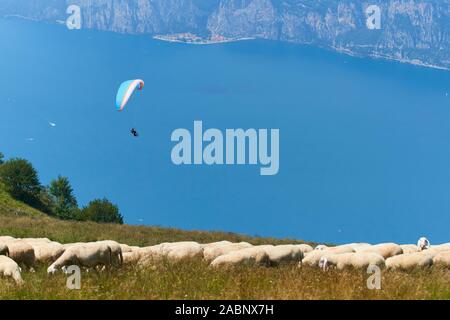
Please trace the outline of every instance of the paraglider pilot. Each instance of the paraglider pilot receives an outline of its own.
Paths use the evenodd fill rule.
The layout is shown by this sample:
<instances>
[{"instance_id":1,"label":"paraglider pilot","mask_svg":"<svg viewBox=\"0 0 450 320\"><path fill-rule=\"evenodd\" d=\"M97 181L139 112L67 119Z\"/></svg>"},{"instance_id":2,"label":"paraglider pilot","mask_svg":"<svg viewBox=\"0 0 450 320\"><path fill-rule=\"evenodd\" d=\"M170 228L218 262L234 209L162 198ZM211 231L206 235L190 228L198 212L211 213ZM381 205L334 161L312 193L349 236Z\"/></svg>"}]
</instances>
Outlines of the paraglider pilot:
<instances>
[{"instance_id":1,"label":"paraglider pilot","mask_svg":"<svg viewBox=\"0 0 450 320\"><path fill-rule=\"evenodd\" d=\"M139 135L135 128L132 128L130 132L131 132L131 133L134 137L138 137Z\"/></svg>"},{"instance_id":2,"label":"paraglider pilot","mask_svg":"<svg viewBox=\"0 0 450 320\"><path fill-rule=\"evenodd\" d=\"M144 81L140 79L136 79L134 80L128 80L122 83L119 88L117 92L116 99L116 109L119 111L123 111L130 98L135 90L143 90L144 86ZM138 137L139 135L136 129L132 128L130 132L134 137Z\"/></svg>"}]
</instances>

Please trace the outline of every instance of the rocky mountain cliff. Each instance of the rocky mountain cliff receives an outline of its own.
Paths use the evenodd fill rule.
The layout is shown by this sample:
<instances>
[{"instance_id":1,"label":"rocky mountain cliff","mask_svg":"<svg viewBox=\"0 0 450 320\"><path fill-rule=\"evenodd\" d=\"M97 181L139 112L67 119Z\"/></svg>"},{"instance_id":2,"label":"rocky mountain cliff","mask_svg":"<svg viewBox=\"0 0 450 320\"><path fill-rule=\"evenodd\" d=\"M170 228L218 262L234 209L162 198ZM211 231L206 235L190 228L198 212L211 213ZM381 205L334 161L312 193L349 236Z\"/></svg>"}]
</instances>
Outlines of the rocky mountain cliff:
<instances>
[{"instance_id":1,"label":"rocky mountain cliff","mask_svg":"<svg viewBox=\"0 0 450 320\"><path fill-rule=\"evenodd\" d=\"M34 20L53 22L67 19L66 8L73 4L80 6L83 28L88 28L125 33L166 34L187 32L207 37L221 36L229 38L245 38L250 37L314 45L361 56L381 57L406 62L450 69L450 0L263 0L0 0L0 16L17 15ZM380 7L381 29L369 29L366 24L367 17L366 8L371 5Z\"/></svg>"}]
</instances>

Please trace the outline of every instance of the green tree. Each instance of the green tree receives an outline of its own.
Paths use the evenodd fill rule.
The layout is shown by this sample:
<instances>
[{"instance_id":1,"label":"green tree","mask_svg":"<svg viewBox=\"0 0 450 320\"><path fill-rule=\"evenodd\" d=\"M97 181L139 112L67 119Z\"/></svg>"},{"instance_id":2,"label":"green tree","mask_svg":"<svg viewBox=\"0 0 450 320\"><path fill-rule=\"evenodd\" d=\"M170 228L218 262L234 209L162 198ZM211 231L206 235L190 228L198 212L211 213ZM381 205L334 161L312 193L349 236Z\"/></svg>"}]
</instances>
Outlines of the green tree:
<instances>
[{"instance_id":1,"label":"green tree","mask_svg":"<svg viewBox=\"0 0 450 320\"><path fill-rule=\"evenodd\" d=\"M88 220L97 222L102 223L112 223L123 224L123 218L119 211L118 207L105 198L103 199L97 199L90 202L87 207L83 208L81 214L84 220Z\"/></svg>"},{"instance_id":2,"label":"green tree","mask_svg":"<svg viewBox=\"0 0 450 320\"><path fill-rule=\"evenodd\" d=\"M37 172L33 167L31 163L24 159L15 158L17 159L12 159L5 162L0 166L0 181L2 181L5 186L7 192L16 199L24 202L35 207L39 202L39 195L42 189L39 180Z\"/></svg>"},{"instance_id":3,"label":"green tree","mask_svg":"<svg viewBox=\"0 0 450 320\"><path fill-rule=\"evenodd\" d=\"M0 165L4 163L4 155L1 151L0 154Z\"/></svg>"},{"instance_id":4,"label":"green tree","mask_svg":"<svg viewBox=\"0 0 450 320\"><path fill-rule=\"evenodd\" d=\"M73 215L78 213L74 210L77 206L77 200L73 194L73 190L67 177L58 176L58 178L51 181L49 188L49 193L53 200L53 212L58 218L70 220L73 219L78 219Z\"/></svg>"},{"instance_id":5,"label":"green tree","mask_svg":"<svg viewBox=\"0 0 450 320\"><path fill-rule=\"evenodd\" d=\"M38 201L35 207L41 211L49 215L54 215L53 212L54 205L53 198L50 194L48 188L44 187L42 187L39 193L38 197Z\"/></svg>"}]
</instances>

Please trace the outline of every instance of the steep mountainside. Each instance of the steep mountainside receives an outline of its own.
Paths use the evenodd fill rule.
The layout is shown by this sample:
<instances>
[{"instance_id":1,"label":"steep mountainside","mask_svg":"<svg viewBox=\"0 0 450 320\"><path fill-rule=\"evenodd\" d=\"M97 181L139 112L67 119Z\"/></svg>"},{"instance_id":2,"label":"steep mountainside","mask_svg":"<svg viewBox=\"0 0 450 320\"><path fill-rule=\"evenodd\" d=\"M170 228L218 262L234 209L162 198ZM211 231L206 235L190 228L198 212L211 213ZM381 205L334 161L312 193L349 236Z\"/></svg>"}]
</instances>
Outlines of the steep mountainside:
<instances>
[{"instance_id":1,"label":"steep mountainside","mask_svg":"<svg viewBox=\"0 0 450 320\"><path fill-rule=\"evenodd\" d=\"M53 22L67 19L66 8L72 4L80 5L83 27L125 33L166 34L188 32L203 36L222 36L230 38L251 37L287 41L324 47L357 55L381 57L414 63L450 68L450 0L373 0L369 1L351 0L149 0L1 0L0 5L0 16L17 15L36 20ZM381 29L369 30L366 25L366 8L370 5L377 5L381 10Z\"/></svg>"}]
</instances>

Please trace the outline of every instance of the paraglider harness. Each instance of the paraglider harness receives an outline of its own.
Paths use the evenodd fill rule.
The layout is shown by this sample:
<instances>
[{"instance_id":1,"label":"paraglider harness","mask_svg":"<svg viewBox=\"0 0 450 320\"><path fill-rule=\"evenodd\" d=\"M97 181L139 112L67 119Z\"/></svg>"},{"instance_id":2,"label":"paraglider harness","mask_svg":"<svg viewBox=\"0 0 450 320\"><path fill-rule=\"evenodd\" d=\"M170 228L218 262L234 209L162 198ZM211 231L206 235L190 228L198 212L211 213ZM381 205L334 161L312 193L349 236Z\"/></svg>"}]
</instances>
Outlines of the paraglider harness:
<instances>
[{"instance_id":1,"label":"paraglider harness","mask_svg":"<svg viewBox=\"0 0 450 320\"><path fill-rule=\"evenodd\" d=\"M138 137L139 135L135 128L132 128L130 132L131 132L131 133L134 137Z\"/></svg>"}]
</instances>

